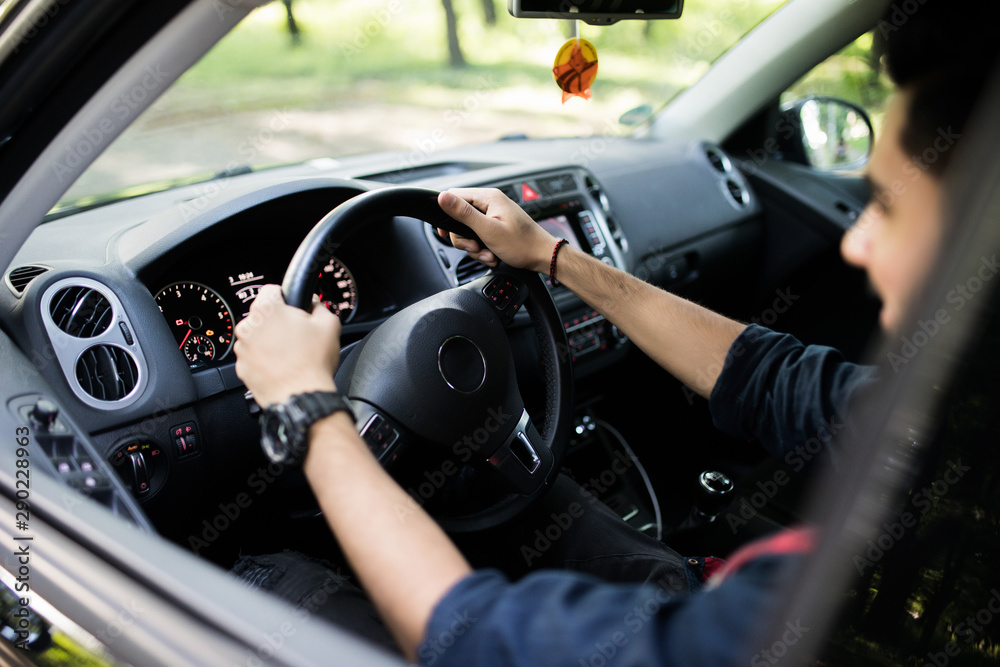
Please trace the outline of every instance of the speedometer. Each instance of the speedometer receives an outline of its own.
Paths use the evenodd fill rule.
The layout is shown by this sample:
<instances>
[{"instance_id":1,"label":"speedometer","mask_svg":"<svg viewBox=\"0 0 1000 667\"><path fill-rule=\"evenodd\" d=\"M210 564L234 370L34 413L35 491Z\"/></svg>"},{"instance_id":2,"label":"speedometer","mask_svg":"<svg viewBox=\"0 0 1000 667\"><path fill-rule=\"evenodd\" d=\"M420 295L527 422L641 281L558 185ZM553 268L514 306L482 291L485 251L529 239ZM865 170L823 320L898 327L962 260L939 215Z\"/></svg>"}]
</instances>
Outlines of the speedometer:
<instances>
[{"instance_id":1,"label":"speedometer","mask_svg":"<svg viewBox=\"0 0 1000 667\"><path fill-rule=\"evenodd\" d=\"M321 302L343 322L349 322L356 310L358 297L356 284L353 276L347 267L339 260L332 257L321 270L319 274L316 289L316 294Z\"/></svg>"},{"instance_id":2,"label":"speedometer","mask_svg":"<svg viewBox=\"0 0 1000 667\"><path fill-rule=\"evenodd\" d=\"M155 299L169 326L181 351L191 363L216 361L225 358L233 344L233 318L231 310L219 294L207 286L193 282L177 282L165 287L156 294Z\"/></svg>"}]
</instances>

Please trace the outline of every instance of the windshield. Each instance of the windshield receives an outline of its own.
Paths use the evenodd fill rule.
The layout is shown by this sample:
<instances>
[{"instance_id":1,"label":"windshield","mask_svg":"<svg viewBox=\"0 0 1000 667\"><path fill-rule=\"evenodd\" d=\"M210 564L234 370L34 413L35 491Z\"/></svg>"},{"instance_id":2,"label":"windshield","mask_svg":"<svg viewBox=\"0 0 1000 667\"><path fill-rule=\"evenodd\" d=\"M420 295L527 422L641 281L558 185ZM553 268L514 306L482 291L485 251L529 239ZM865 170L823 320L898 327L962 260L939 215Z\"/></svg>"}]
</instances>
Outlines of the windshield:
<instances>
[{"instance_id":1,"label":"windshield","mask_svg":"<svg viewBox=\"0 0 1000 667\"><path fill-rule=\"evenodd\" d=\"M579 26L580 36L594 45L599 55L599 70L589 100L574 96L564 103L552 72L554 57L573 30L574 22L553 20L515 20L497 0L285 0L255 10L135 122L75 183L54 210L98 203L254 169L384 151L401 151L402 168L431 164L436 150L516 136L533 138L625 134L702 75L716 59L786 0L732 0L690 4L679 21L624 21L609 27Z\"/></svg>"}]
</instances>

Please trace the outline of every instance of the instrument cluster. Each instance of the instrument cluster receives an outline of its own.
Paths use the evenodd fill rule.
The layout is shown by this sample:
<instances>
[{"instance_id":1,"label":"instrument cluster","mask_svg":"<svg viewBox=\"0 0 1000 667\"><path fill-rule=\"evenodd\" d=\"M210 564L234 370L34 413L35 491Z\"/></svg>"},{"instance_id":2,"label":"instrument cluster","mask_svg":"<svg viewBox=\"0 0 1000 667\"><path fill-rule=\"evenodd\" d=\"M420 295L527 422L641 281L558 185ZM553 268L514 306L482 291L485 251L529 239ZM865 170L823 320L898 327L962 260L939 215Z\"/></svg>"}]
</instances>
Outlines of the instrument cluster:
<instances>
[{"instance_id":1,"label":"instrument cluster","mask_svg":"<svg viewBox=\"0 0 1000 667\"><path fill-rule=\"evenodd\" d=\"M178 348L193 368L225 361L232 350L234 338L233 331L236 324L249 313L249 308L264 284L281 282L280 273L248 269L229 272L208 271L199 273L198 280L175 280L158 287L151 286L158 306L175 338ZM354 275L344 262L332 256L321 268L317 277L316 297L344 323L350 322L356 314L358 305L358 288Z\"/></svg>"}]
</instances>

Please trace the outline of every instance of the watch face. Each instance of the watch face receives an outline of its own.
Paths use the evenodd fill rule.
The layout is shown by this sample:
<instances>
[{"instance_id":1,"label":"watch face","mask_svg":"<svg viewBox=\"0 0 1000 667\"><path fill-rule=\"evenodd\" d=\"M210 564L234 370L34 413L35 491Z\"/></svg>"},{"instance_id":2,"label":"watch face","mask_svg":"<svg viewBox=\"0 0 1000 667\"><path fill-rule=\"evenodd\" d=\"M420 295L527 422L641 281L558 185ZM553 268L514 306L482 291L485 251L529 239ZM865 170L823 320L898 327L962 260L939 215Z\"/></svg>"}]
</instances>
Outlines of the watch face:
<instances>
[{"instance_id":1,"label":"watch face","mask_svg":"<svg viewBox=\"0 0 1000 667\"><path fill-rule=\"evenodd\" d=\"M288 432L285 423L283 406L278 405L264 410L261 415L261 426L262 432L261 443L265 453L272 462L283 462L288 458L289 450Z\"/></svg>"},{"instance_id":2,"label":"watch face","mask_svg":"<svg viewBox=\"0 0 1000 667\"><path fill-rule=\"evenodd\" d=\"M347 410L354 417L346 400L334 394L324 394L320 392L291 396L287 403L271 406L263 410L260 417L262 449L271 461L277 463L300 463L305 457L308 446L308 429L318 418L339 410Z\"/></svg>"}]
</instances>

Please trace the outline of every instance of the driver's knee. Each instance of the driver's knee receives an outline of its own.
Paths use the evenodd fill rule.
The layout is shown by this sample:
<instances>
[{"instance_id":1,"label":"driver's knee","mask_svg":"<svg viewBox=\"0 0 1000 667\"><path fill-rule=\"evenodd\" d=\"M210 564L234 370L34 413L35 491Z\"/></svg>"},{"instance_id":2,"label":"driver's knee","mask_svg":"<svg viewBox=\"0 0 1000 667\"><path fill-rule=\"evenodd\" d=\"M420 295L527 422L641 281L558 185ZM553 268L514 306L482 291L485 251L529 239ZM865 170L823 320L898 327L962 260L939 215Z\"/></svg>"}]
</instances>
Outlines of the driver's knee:
<instances>
[{"instance_id":1,"label":"driver's knee","mask_svg":"<svg viewBox=\"0 0 1000 667\"><path fill-rule=\"evenodd\" d=\"M294 551L287 550L280 553L254 556L245 555L240 557L231 570L246 586L277 595L310 617L322 618L340 628L358 635L394 652L398 652L398 647L380 618L374 606L361 589L354 585L338 567Z\"/></svg>"}]
</instances>

